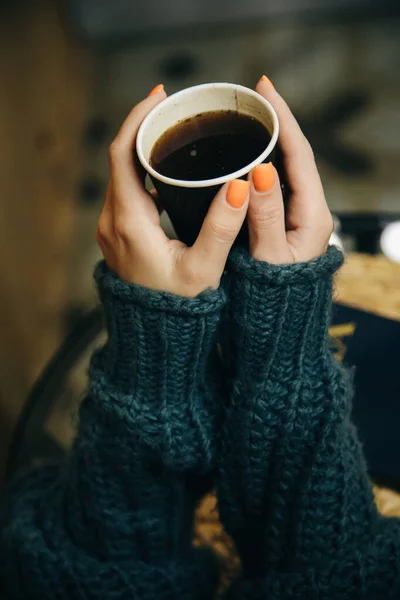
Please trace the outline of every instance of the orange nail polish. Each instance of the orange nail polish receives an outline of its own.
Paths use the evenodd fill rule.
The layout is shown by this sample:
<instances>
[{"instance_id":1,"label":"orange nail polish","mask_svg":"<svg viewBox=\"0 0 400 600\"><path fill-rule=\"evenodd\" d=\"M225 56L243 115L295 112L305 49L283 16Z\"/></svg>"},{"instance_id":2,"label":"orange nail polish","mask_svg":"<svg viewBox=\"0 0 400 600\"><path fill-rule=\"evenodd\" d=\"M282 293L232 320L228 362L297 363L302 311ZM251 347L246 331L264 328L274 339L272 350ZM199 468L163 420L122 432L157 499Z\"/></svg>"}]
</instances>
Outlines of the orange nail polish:
<instances>
[{"instance_id":1,"label":"orange nail polish","mask_svg":"<svg viewBox=\"0 0 400 600\"><path fill-rule=\"evenodd\" d=\"M153 89L151 91L148 95L147 97L150 97L160 92L164 89L164 85L163 84L159 84Z\"/></svg>"},{"instance_id":2,"label":"orange nail polish","mask_svg":"<svg viewBox=\"0 0 400 600\"><path fill-rule=\"evenodd\" d=\"M246 200L249 193L249 188L250 184L248 181L240 180L232 180L229 185L226 198L228 203L234 208L238 208L242 207Z\"/></svg>"},{"instance_id":3,"label":"orange nail polish","mask_svg":"<svg viewBox=\"0 0 400 600\"><path fill-rule=\"evenodd\" d=\"M252 175L252 179L254 187L258 192L264 193L271 190L273 188L275 181L275 172L272 163L270 163L260 165L254 168Z\"/></svg>"},{"instance_id":4,"label":"orange nail polish","mask_svg":"<svg viewBox=\"0 0 400 600\"><path fill-rule=\"evenodd\" d=\"M273 84L269 78L267 76L263 75L261 78L261 82L262 81L268 84L273 88L275 89L275 88Z\"/></svg>"}]
</instances>

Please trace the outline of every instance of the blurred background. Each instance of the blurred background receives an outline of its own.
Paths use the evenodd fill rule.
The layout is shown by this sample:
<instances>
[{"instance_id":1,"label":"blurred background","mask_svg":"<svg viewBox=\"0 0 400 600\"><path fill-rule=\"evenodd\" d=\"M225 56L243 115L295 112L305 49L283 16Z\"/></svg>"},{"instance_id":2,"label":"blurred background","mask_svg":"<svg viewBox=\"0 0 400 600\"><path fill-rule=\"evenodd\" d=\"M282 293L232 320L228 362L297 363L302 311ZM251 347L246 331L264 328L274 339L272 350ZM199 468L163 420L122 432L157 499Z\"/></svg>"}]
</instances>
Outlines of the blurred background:
<instances>
[{"instance_id":1,"label":"blurred background","mask_svg":"<svg viewBox=\"0 0 400 600\"><path fill-rule=\"evenodd\" d=\"M97 304L91 273L100 255L93 237L108 178L108 147L129 109L161 81L169 93L194 84L212 81L230 81L253 87L264 72L291 105L314 149L330 207L337 220L337 232L350 257L338 283L339 298L348 304L394 320L400 319L400 34L400 19L395 1L341 0L142 0L3 0L0 10L0 473L4 473L11 441L14 465L65 451L72 437L74 408L84 394L85 368L91 349L103 335L98 311L90 312ZM29 396L29 406L16 432L15 425ZM44 377L32 388L51 359ZM383 233L385 255L380 251Z\"/></svg>"}]
</instances>

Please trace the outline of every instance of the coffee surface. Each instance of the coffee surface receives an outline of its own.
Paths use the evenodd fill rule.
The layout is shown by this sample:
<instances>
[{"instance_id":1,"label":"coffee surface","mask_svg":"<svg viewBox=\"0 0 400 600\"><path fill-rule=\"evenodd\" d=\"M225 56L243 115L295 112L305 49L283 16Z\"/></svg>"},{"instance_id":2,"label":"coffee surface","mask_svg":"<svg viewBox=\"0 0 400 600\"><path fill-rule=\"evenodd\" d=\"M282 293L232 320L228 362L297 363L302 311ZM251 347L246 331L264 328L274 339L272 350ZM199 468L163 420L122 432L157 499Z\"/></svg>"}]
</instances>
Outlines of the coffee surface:
<instances>
[{"instance_id":1,"label":"coffee surface","mask_svg":"<svg viewBox=\"0 0 400 600\"><path fill-rule=\"evenodd\" d=\"M150 164L156 171L165 176L176 179L195 181L216 178L237 171L253 161L264 151L270 141L271 137L264 125L256 118L233 111L213 111L199 114L180 122L165 132L156 143L151 153Z\"/></svg>"}]
</instances>

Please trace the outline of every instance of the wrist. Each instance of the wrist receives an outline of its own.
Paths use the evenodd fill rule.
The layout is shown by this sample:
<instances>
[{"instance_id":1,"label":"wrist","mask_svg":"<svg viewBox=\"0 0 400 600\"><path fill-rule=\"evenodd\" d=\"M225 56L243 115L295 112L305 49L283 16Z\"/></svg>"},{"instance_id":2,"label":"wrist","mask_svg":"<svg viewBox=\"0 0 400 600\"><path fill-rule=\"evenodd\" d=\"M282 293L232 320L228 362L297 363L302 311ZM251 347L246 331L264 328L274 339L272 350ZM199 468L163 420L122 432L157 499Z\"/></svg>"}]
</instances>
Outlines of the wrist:
<instances>
[{"instance_id":1,"label":"wrist","mask_svg":"<svg viewBox=\"0 0 400 600\"><path fill-rule=\"evenodd\" d=\"M220 289L206 291L194 298L183 297L166 292L156 291L131 283L124 282L107 268L103 260L96 267L95 276L100 298L104 308L108 339L103 357L109 380L128 393L137 381L138 362L145 375L149 375L148 369L153 370L158 367L156 356L170 352L170 362L188 353L198 352L203 358L209 348L219 321L221 309L225 302L225 293ZM154 353L154 364L141 364L148 353ZM186 362L190 362L189 356Z\"/></svg>"},{"instance_id":2,"label":"wrist","mask_svg":"<svg viewBox=\"0 0 400 600\"><path fill-rule=\"evenodd\" d=\"M273 264L254 259L249 254L246 250L236 248L231 252L228 263L228 269L230 273L238 275L240 279L247 279L260 284L272 286L275 288L280 287L306 284L331 277L340 267L343 263L344 257L343 253L334 246L329 246L326 252L322 255L308 262L301 262L286 264Z\"/></svg>"}]
</instances>

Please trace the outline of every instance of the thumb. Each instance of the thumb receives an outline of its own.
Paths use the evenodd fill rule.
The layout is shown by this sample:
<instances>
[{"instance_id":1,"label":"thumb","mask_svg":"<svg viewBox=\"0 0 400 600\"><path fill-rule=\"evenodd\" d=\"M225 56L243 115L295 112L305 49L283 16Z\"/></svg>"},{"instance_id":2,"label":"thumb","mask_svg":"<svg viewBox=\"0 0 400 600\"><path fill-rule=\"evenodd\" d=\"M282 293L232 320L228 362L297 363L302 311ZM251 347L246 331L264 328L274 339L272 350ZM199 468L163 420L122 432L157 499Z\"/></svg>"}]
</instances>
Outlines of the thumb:
<instances>
[{"instance_id":1,"label":"thumb","mask_svg":"<svg viewBox=\"0 0 400 600\"><path fill-rule=\"evenodd\" d=\"M275 264L293 263L293 257L287 243L285 227L285 217L283 199L278 175L272 163L258 165L249 176L251 182L250 191L250 200L248 212L248 218L250 253L255 259Z\"/></svg>"},{"instance_id":2,"label":"thumb","mask_svg":"<svg viewBox=\"0 0 400 600\"><path fill-rule=\"evenodd\" d=\"M244 222L248 205L250 182L241 180L233 180L222 187L214 198L195 243L188 251L195 264L206 264L205 269L211 277L212 273L219 279L223 272L229 252Z\"/></svg>"}]
</instances>

